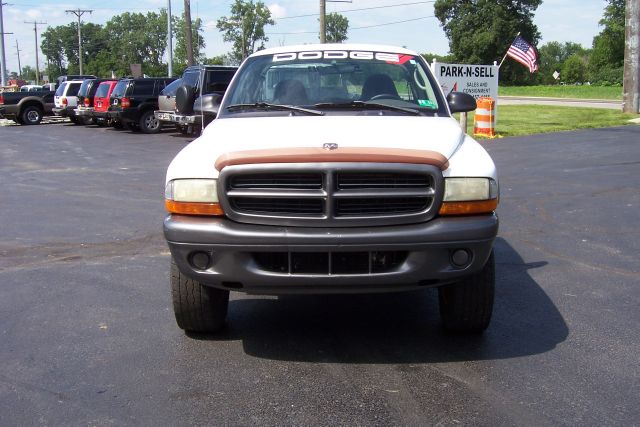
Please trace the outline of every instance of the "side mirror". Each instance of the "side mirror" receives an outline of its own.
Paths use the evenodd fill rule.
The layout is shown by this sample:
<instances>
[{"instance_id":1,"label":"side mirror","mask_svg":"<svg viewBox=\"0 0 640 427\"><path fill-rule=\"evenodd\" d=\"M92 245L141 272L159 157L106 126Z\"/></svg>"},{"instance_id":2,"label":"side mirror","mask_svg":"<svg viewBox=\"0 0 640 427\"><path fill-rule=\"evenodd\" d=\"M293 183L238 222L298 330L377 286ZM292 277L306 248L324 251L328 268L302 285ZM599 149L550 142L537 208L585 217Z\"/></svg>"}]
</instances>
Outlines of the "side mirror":
<instances>
[{"instance_id":1,"label":"side mirror","mask_svg":"<svg viewBox=\"0 0 640 427\"><path fill-rule=\"evenodd\" d=\"M468 112L473 111L477 108L477 104L475 98L468 94L461 92L450 92L447 96L447 100L451 113L464 112Z\"/></svg>"},{"instance_id":2,"label":"side mirror","mask_svg":"<svg viewBox=\"0 0 640 427\"><path fill-rule=\"evenodd\" d=\"M216 116L222 99L223 95L216 93L201 96L195 101L194 110L195 114L200 114L211 115Z\"/></svg>"}]
</instances>

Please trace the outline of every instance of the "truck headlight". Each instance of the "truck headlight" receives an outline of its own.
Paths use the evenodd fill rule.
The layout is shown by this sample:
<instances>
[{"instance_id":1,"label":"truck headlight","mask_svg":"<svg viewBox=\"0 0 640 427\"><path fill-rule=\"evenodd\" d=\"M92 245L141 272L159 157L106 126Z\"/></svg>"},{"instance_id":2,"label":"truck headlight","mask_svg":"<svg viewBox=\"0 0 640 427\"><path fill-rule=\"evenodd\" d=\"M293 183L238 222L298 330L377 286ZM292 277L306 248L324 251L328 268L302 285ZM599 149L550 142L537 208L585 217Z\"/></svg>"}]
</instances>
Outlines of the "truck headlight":
<instances>
[{"instance_id":1,"label":"truck headlight","mask_svg":"<svg viewBox=\"0 0 640 427\"><path fill-rule=\"evenodd\" d=\"M497 208L499 196L499 191L497 182L491 178L475 177L451 177L444 180L445 186L443 202L439 212L440 215L465 215L489 213L494 211Z\"/></svg>"},{"instance_id":2,"label":"truck headlight","mask_svg":"<svg viewBox=\"0 0 640 427\"><path fill-rule=\"evenodd\" d=\"M209 216L214 215L219 216L224 214L222 209L219 204L217 193L217 180L213 179L179 179L168 182L165 188L165 206L168 212L173 213L191 215L205 215Z\"/></svg>"}]
</instances>

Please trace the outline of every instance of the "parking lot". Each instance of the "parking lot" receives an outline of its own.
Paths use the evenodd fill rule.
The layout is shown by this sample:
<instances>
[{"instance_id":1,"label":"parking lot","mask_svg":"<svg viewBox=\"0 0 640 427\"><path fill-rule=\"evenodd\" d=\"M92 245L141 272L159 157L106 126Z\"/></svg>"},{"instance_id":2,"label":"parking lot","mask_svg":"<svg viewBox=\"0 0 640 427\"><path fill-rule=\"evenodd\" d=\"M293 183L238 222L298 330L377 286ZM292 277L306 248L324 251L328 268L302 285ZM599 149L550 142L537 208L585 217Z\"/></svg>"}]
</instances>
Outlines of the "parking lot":
<instances>
[{"instance_id":1,"label":"parking lot","mask_svg":"<svg viewBox=\"0 0 640 427\"><path fill-rule=\"evenodd\" d=\"M170 256L162 235L164 175L171 158L191 140L170 130L151 136L107 128L56 123L37 126L0 126L0 180L3 194L0 221L0 426L29 425L518 425L636 425L640 419L640 228L640 126L633 126L502 139L483 143L496 162L501 182L500 230L496 245L496 303L492 324L482 337L450 336L441 331L435 290L385 295L263 297L233 293L229 309L229 326L221 336L186 336L174 323L168 278Z\"/></svg>"}]
</instances>

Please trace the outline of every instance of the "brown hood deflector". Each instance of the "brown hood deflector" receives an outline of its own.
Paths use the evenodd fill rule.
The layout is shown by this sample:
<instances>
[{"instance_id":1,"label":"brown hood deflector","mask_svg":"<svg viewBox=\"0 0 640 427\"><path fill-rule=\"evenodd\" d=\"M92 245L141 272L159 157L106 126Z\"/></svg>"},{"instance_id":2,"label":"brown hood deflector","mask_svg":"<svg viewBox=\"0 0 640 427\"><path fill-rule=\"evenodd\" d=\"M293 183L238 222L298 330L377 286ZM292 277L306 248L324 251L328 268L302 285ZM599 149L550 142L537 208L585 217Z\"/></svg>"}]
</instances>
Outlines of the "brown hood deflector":
<instances>
[{"instance_id":1,"label":"brown hood deflector","mask_svg":"<svg viewBox=\"0 0 640 427\"><path fill-rule=\"evenodd\" d=\"M426 164L435 166L445 171L449 166L447 158L440 153L428 150L360 147L348 147L329 150L322 148L301 148L288 148L253 150L230 152L221 155L215 162L216 169L220 171L227 166L247 164L282 163L308 163L331 162L357 162Z\"/></svg>"}]
</instances>

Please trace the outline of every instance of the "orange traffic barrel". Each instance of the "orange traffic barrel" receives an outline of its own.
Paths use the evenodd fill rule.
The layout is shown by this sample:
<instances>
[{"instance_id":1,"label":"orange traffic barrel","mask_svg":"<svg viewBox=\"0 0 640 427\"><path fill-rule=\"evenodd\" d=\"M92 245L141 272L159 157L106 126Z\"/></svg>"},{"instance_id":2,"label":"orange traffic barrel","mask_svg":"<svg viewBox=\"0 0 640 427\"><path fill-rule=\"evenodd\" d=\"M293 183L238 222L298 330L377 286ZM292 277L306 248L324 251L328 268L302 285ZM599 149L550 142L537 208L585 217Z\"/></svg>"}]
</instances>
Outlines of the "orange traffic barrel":
<instances>
[{"instance_id":1,"label":"orange traffic barrel","mask_svg":"<svg viewBox=\"0 0 640 427\"><path fill-rule=\"evenodd\" d=\"M496 101L489 97L482 97L477 100L477 109L475 110L474 123L474 136L482 136L490 138L494 138L496 136L495 131Z\"/></svg>"}]
</instances>

